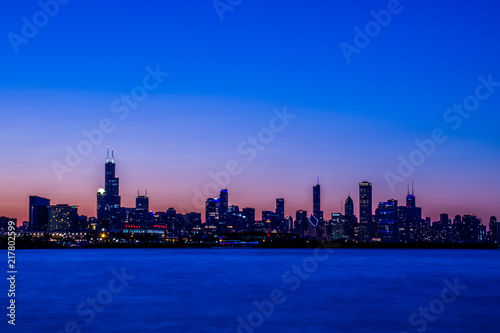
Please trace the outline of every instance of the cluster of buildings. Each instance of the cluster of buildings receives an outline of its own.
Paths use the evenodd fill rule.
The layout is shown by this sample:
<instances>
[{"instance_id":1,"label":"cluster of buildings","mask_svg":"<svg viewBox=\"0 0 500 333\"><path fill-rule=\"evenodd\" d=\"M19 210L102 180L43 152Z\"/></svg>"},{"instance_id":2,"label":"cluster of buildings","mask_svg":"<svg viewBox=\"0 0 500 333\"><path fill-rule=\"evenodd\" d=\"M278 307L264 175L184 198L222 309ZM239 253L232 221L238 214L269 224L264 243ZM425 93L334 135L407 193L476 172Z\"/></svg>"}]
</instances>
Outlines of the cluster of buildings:
<instances>
[{"instance_id":1,"label":"cluster of buildings","mask_svg":"<svg viewBox=\"0 0 500 333\"><path fill-rule=\"evenodd\" d=\"M401 204L396 200L392 199L373 207L372 192L372 184L366 181L359 183L359 217L354 214L354 201L350 196L345 200L344 211L325 216L321 208L321 186L319 182L313 188L313 210L310 215L306 210L298 210L294 216L285 216L285 198L277 198L275 211L262 211L261 219L257 219L256 210L252 208L229 205L229 194L227 189L222 190L218 198L208 198L205 203L204 222L201 214L196 212L179 215L173 207L164 212L152 212L149 208L149 199L147 192L142 195L138 193L135 207L122 207L119 192L119 180L115 173L116 167L113 151L110 155L108 150L105 166L105 187L97 191L97 217L90 217L79 215L77 206L63 205L52 205L49 199L36 196L29 196L29 221L24 222L21 231L30 234L57 233L78 234L78 232L110 232L128 235L141 234L156 235L160 237L189 239L193 241L202 241L207 238L211 239L224 235L243 233L291 234L304 238L366 242L402 242L469 243L499 243L499 221L494 217L489 218L489 231L475 215L456 216L452 219L446 214L442 214L439 221L432 222L430 218L422 218L422 208L417 206L413 188L408 190L405 202ZM8 221L17 220L0 216L0 231L5 231Z\"/></svg>"}]
</instances>

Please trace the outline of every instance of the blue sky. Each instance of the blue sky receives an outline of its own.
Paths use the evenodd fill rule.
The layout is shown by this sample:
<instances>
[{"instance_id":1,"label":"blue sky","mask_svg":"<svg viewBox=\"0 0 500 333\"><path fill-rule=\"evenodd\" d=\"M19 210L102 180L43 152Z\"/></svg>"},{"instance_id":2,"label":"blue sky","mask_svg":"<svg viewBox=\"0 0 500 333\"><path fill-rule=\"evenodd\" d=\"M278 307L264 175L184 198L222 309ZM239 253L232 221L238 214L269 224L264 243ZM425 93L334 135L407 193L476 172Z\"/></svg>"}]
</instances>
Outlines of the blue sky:
<instances>
[{"instance_id":1,"label":"blue sky","mask_svg":"<svg viewBox=\"0 0 500 333\"><path fill-rule=\"evenodd\" d=\"M392 193L383 173L397 169L399 155L406 156L415 149L414 140L427 138L435 127L445 127L450 138L413 173L425 215L475 213L485 218L496 213L499 182L494 175L498 169L500 141L498 135L500 91L494 93L454 132L443 122L443 112L474 92L480 75L500 81L498 3L490 2L401 1L402 10L348 64L339 46L342 41L353 45L354 27L364 28L373 18L369 12L387 9L388 1L315 2L297 1L243 1L220 20L211 1L165 3L161 1L109 3L73 0L59 8L59 12L15 53L7 35L11 32L21 34L23 16L31 20L41 9L37 1L8 2L0 14L1 44L0 106L3 117L0 150L0 197L5 199L0 214L24 217L28 194L44 194L57 201L80 204L80 210L89 215L95 214L95 190L102 185L102 162L107 144L116 148L125 205L131 205L137 188L149 188L153 209L161 210L191 203L192 189L211 181L207 174L222 169L229 160L239 159L238 144L267 126L275 108L286 108L298 117L251 163L230 183L230 203L272 210L276 196L285 196L289 215L299 208L312 209L312 190L317 175L322 176L324 209L327 214L338 210L339 202L351 192L356 202L357 183L366 178L374 183L375 201L403 198L407 183L400 183ZM81 130L94 128L103 117L113 119L118 127L61 183L55 176L50 163L64 160L66 145L75 146L82 138ZM110 103L142 82L147 66L158 66L171 74L122 122L110 110Z\"/></svg>"}]
</instances>

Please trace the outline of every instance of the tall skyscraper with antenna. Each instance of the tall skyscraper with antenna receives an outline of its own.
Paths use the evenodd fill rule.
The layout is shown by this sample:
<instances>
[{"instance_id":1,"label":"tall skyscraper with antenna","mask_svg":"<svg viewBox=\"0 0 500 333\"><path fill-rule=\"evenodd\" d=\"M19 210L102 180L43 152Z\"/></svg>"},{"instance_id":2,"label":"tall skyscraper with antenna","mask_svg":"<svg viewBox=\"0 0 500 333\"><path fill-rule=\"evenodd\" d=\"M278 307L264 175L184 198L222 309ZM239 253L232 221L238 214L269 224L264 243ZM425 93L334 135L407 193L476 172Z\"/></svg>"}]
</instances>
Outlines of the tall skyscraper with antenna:
<instances>
[{"instance_id":1,"label":"tall skyscraper with antenna","mask_svg":"<svg viewBox=\"0 0 500 333\"><path fill-rule=\"evenodd\" d=\"M114 158L114 150L111 151L111 159L108 147L105 166L105 188L99 190L97 194L98 206L98 220L108 219L109 221L116 220L118 217L121 204L121 198L119 195L119 178L117 178L115 174L116 170L116 166Z\"/></svg>"}]
</instances>

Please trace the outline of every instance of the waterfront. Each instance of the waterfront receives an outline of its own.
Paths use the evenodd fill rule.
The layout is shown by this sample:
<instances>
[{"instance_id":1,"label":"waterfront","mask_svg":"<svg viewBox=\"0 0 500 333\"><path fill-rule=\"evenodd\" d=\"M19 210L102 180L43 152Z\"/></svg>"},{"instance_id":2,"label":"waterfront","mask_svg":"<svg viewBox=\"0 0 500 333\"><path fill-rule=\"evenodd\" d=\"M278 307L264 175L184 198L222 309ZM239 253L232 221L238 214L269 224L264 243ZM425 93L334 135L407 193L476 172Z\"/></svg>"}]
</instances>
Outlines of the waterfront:
<instances>
[{"instance_id":1,"label":"waterfront","mask_svg":"<svg viewBox=\"0 0 500 333\"><path fill-rule=\"evenodd\" d=\"M330 251L309 249L88 249L84 250L18 250L17 255L18 276L16 297L17 307L16 332L64 332L67 328L83 332L135 332L144 330L156 332L263 332L415 332L426 325L425 332L492 332L498 330L498 311L500 272L499 251L493 250L334 249ZM410 325L410 317L420 309L431 306L431 321L419 315L413 318L414 325ZM450 291L444 294L447 302L442 301L443 289L458 282L457 296ZM5 319L1 327L8 326ZM440 313L433 317L432 311Z\"/></svg>"}]
</instances>

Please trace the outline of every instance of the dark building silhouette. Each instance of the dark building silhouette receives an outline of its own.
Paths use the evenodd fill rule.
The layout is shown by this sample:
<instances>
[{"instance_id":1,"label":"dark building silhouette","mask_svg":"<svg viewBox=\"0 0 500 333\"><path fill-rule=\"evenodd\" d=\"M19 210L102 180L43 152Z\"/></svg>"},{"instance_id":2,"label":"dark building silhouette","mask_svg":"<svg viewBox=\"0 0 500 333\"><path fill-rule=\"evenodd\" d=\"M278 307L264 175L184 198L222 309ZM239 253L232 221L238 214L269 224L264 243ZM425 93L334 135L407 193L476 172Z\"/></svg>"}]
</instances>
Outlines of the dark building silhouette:
<instances>
[{"instance_id":1,"label":"dark building silhouette","mask_svg":"<svg viewBox=\"0 0 500 333\"><path fill-rule=\"evenodd\" d=\"M228 205L228 191L227 189L223 189L220 193L219 210L219 221L224 223L227 221Z\"/></svg>"},{"instance_id":2,"label":"dark building silhouette","mask_svg":"<svg viewBox=\"0 0 500 333\"><path fill-rule=\"evenodd\" d=\"M362 241L370 241L373 236L373 223L372 196L372 184L366 181L359 183L359 212L360 224L359 239Z\"/></svg>"},{"instance_id":3,"label":"dark building silhouette","mask_svg":"<svg viewBox=\"0 0 500 333\"><path fill-rule=\"evenodd\" d=\"M284 225L285 217L285 199L283 198L279 198L277 199L276 200L276 214L278 215L279 219L279 223L281 226Z\"/></svg>"},{"instance_id":4,"label":"dark building silhouette","mask_svg":"<svg viewBox=\"0 0 500 333\"><path fill-rule=\"evenodd\" d=\"M29 227L30 231L48 231L48 223L49 217L48 212L48 208L50 205L50 200L42 197L34 196L29 196Z\"/></svg>"},{"instance_id":5,"label":"dark building silhouette","mask_svg":"<svg viewBox=\"0 0 500 333\"><path fill-rule=\"evenodd\" d=\"M398 241L398 223L399 219L398 210L398 200L391 199L386 202L380 202L376 211L375 216L375 220L377 224L377 233L379 238L384 242L394 242Z\"/></svg>"},{"instance_id":6,"label":"dark building silhouette","mask_svg":"<svg viewBox=\"0 0 500 333\"><path fill-rule=\"evenodd\" d=\"M500 224L499 222L495 216L491 216L493 217L490 217L489 228L489 239L491 243L494 243L499 244L500 236L500 230L499 226Z\"/></svg>"},{"instance_id":7,"label":"dark building silhouette","mask_svg":"<svg viewBox=\"0 0 500 333\"><path fill-rule=\"evenodd\" d=\"M14 222L14 226L17 226L17 219L15 218L11 218L3 216L1 216L0 219L0 235L9 231L8 229L9 227L9 223L10 221Z\"/></svg>"},{"instance_id":8,"label":"dark building silhouette","mask_svg":"<svg viewBox=\"0 0 500 333\"><path fill-rule=\"evenodd\" d=\"M255 208L250 208L246 207L248 208L243 208L242 213L243 215L246 219L248 225L254 225L255 223Z\"/></svg>"},{"instance_id":9,"label":"dark building silhouette","mask_svg":"<svg viewBox=\"0 0 500 333\"><path fill-rule=\"evenodd\" d=\"M353 200L349 195L347 199L345 201L344 210L345 208L344 223L345 223L344 228L344 234L347 238L351 240L355 239L355 229L357 224L357 220L354 214L354 204Z\"/></svg>"},{"instance_id":10,"label":"dark building silhouette","mask_svg":"<svg viewBox=\"0 0 500 333\"><path fill-rule=\"evenodd\" d=\"M219 220L219 205L220 199L218 198L210 198L206 200L205 215L205 223L211 225L217 225Z\"/></svg>"},{"instance_id":11,"label":"dark building silhouette","mask_svg":"<svg viewBox=\"0 0 500 333\"><path fill-rule=\"evenodd\" d=\"M323 213L321 210L321 187L319 181L319 176L318 179L318 183L313 188L313 215L319 220L323 220Z\"/></svg>"},{"instance_id":12,"label":"dark building silhouette","mask_svg":"<svg viewBox=\"0 0 500 333\"><path fill-rule=\"evenodd\" d=\"M116 177L116 165L114 159L114 151L112 151L110 159L109 148L108 148L105 166L105 189L100 189L97 193L97 212L99 221L106 220L110 222L117 223L119 220L120 214L121 198L119 194L119 178Z\"/></svg>"},{"instance_id":13,"label":"dark building silhouette","mask_svg":"<svg viewBox=\"0 0 500 333\"><path fill-rule=\"evenodd\" d=\"M299 210L296 213L295 225L295 229L297 233L301 236L307 236L309 232L309 220L308 216L307 211Z\"/></svg>"},{"instance_id":14,"label":"dark building silhouette","mask_svg":"<svg viewBox=\"0 0 500 333\"><path fill-rule=\"evenodd\" d=\"M149 207L149 198L146 191L145 195L140 195L138 191L138 196L136 197L135 218L135 225L141 227L148 227L149 225L150 220Z\"/></svg>"}]
</instances>

